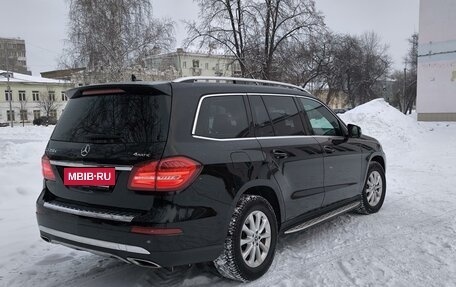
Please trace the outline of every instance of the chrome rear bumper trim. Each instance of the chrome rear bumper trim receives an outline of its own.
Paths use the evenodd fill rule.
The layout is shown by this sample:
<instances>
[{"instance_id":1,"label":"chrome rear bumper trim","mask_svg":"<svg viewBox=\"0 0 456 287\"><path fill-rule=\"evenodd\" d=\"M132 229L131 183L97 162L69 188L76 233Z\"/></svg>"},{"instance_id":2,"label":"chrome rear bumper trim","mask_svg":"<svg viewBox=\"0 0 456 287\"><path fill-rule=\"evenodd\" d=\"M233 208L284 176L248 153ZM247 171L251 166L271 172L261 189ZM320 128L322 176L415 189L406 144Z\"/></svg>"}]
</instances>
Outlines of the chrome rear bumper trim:
<instances>
[{"instance_id":1,"label":"chrome rear bumper trim","mask_svg":"<svg viewBox=\"0 0 456 287\"><path fill-rule=\"evenodd\" d=\"M119 171L131 171L133 167L131 166L122 166L108 165L98 164L100 165L94 164L87 164L78 162L60 161L55 160L51 160L50 162L52 165L68 167L112 167Z\"/></svg>"},{"instance_id":2,"label":"chrome rear bumper trim","mask_svg":"<svg viewBox=\"0 0 456 287\"><path fill-rule=\"evenodd\" d=\"M68 207L54 204L49 202L45 202L43 207L57 211L71 214L75 215L88 217L101 219L117 221L124 222L130 222L133 220L134 216L128 215L121 215L117 214L109 213L96 212Z\"/></svg>"},{"instance_id":3,"label":"chrome rear bumper trim","mask_svg":"<svg viewBox=\"0 0 456 287\"><path fill-rule=\"evenodd\" d=\"M40 225L39 227L40 231L41 231L54 236L83 244L119 251L121 251L139 254L144 254L148 255L151 253L145 249L141 247L123 244L101 240L80 236L60 231L45 227Z\"/></svg>"}]
</instances>

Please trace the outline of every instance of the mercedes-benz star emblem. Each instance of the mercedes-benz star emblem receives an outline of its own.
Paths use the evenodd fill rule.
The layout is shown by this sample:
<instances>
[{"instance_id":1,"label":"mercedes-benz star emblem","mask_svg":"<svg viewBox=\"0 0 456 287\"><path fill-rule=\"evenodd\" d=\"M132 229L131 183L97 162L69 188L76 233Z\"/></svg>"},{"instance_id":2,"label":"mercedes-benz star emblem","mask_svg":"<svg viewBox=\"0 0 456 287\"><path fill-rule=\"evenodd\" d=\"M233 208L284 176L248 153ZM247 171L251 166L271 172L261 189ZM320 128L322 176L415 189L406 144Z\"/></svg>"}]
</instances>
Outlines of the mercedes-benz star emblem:
<instances>
[{"instance_id":1,"label":"mercedes-benz star emblem","mask_svg":"<svg viewBox=\"0 0 456 287\"><path fill-rule=\"evenodd\" d=\"M81 150L81 156L83 157L87 156L90 151L90 145L88 144L84 146Z\"/></svg>"}]
</instances>

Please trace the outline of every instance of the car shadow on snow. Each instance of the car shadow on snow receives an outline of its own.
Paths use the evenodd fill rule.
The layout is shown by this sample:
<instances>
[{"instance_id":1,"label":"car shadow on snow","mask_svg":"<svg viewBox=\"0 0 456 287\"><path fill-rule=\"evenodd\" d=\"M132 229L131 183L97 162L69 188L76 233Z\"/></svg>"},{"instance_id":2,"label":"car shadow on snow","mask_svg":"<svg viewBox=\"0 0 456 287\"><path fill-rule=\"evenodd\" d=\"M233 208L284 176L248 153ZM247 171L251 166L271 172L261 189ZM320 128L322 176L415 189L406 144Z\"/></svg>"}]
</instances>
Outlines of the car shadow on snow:
<instances>
[{"instance_id":1,"label":"car shadow on snow","mask_svg":"<svg viewBox=\"0 0 456 287\"><path fill-rule=\"evenodd\" d=\"M101 257L87 253L86 255L78 256L77 261L82 261L86 263L75 262L71 266L71 272L74 276L66 279L65 285L68 287L73 286L107 286L111 287L122 286L239 286L238 282L219 277L212 264L204 263L176 267L172 269L161 268L157 269L145 268L125 263L115 259ZM310 228L303 232L280 237L276 252L276 257L268 273L258 280L248 285L263 286L272 280L276 281L282 276L283 268L301 268L305 270L304 266L289 266L290 260L306 260L308 254L309 258L318 257L319 249L327 254L333 244L337 244L338 234L348 232L344 225L357 221L357 215L350 214L340 216ZM321 246L321 240L327 240L332 243L325 247ZM69 272L65 272L63 276L68 276ZM321 250L321 248L327 248L327 250ZM67 270L65 267L60 270Z\"/></svg>"}]
</instances>

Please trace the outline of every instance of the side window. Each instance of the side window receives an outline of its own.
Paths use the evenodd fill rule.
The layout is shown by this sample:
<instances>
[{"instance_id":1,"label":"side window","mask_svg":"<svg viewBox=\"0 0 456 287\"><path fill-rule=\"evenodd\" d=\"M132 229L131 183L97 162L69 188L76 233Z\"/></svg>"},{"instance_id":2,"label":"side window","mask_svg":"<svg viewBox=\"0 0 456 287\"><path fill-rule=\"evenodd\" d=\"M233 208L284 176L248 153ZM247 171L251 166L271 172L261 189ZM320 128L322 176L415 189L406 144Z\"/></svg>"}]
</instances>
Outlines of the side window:
<instances>
[{"instance_id":1,"label":"side window","mask_svg":"<svg viewBox=\"0 0 456 287\"><path fill-rule=\"evenodd\" d=\"M304 130L298 109L292 97L276 96L262 96L263 99L266 106L267 111L271 120L273 124L273 128L276 136L285 136L304 135Z\"/></svg>"},{"instance_id":2,"label":"side window","mask_svg":"<svg viewBox=\"0 0 456 287\"><path fill-rule=\"evenodd\" d=\"M249 96L250 105L255 121L255 136L260 137L274 136L274 132L272 124L263 102L260 96Z\"/></svg>"},{"instance_id":3,"label":"side window","mask_svg":"<svg viewBox=\"0 0 456 287\"><path fill-rule=\"evenodd\" d=\"M304 98L299 98L302 102L305 111L307 115L314 133L316 135L341 136L342 134L340 126L338 121L336 117L324 106L316 101Z\"/></svg>"},{"instance_id":4,"label":"side window","mask_svg":"<svg viewBox=\"0 0 456 287\"><path fill-rule=\"evenodd\" d=\"M234 138L242 138L248 136L249 132L249 126L244 101L242 96L216 96L205 98L201 105L198 117L195 131L195 135L206 137L221 139Z\"/></svg>"}]
</instances>

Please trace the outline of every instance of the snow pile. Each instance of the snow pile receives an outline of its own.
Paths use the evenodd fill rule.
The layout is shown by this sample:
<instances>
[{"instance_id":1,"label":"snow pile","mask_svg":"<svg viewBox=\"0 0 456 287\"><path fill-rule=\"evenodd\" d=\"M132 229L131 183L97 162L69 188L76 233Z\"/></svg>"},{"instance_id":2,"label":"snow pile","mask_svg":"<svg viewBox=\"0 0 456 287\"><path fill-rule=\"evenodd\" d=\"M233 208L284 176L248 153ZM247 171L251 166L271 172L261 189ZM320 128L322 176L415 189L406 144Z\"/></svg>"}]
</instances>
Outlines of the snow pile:
<instances>
[{"instance_id":1,"label":"snow pile","mask_svg":"<svg viewBox=\"0 0 456 287\"><path fill-rule=\"evenodd\" d=\"M401 152L408 149L415 144L414 141L424 133L425 129L420 126L415 119L405 115L395 108L391 106L383 99L377 99L359 106L341 115L339 115L346 124L354 124L360 126L363 134L374 137L379 140L387 152L395 153L396 151Z\"/></svg>"}]
</instances>

